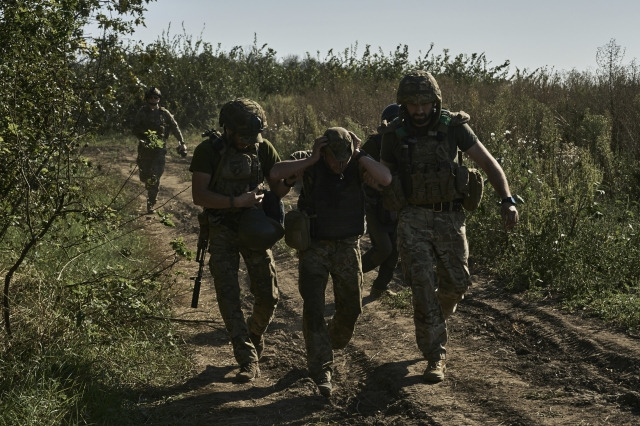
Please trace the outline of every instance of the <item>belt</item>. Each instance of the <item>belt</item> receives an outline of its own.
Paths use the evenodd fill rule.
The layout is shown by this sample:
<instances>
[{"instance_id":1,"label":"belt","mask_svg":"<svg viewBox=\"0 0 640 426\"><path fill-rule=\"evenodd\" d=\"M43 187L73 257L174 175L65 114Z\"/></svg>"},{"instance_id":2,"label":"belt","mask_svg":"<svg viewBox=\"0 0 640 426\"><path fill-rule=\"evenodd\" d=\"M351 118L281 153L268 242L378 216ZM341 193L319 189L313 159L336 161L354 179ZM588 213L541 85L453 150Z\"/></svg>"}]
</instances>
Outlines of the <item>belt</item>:
<instances>
[{"instance_id":1,"label":"belt","mask_svg":"<svg viewBox=\"0 0 640 426\"><path fill-rule=\"evenodd\" d=\"M457 212L462 211L462 202L458 201L454 201L452 202L430 203L418 205L417 206L432 210L435 212L451 212L449 211Z\"/></svg>"}]
</instances>

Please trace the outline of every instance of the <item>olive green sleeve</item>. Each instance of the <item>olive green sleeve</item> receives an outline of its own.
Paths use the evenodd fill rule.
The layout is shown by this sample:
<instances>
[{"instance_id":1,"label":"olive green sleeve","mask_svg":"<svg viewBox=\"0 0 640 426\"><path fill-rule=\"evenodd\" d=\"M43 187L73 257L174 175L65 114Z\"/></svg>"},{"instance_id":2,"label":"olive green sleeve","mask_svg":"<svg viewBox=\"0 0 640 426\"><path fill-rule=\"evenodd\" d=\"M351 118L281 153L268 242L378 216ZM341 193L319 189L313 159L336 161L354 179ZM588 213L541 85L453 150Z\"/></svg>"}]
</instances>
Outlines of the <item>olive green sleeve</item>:
<instances>
[{"instance_id":1,"label":"olive green sleeve","mask_svg":"<svg viewBox=\"0 0 640 426\"><path fill-rule=\"evenodd\" d=\"M178 141L183 142L184 140L183 136L177 122L171 113L167 109L163 108L162 110L168 123L168 130L166 135L162 135L166 138L168 135L170 133L174 135Z\"/></svg>"},{"instance_id":2,"label":"olive green sleeve","mask_svg":"<svg viewBox=\"0 0 640 426\"><path fill-rule=\"evenodd\" d=\"M199 172L209 174L213 176L219 160L219 154L217 155L210 140L204 140L194 149L189 171L192 172Z\"/></svg>"},{"instance_id":3,"label":"olive green sleeve","mask_svg":"<svg viewBox=\"0 0 640 426\"><path fill-rule=\"evenodd\" d=\"M455 138L456 143L459 149L464 152L480 141L469 125L465 123L459 126L451 127L451 133Z\"/></svg>"},{"instance_id":4,"label":"olive green sleeve","mask_svg":"<svg viewBox=\"0 0 640 426\"><path fill-rule=\"evenodd\" d=\"M280 157L274 146L267 140L263 138L263 142L261 142L259 147L260 151L259 152L260 160L262 167L265 178L269 176L270 171L274 164L281 161Z\"/></svg>"}]
</instances>

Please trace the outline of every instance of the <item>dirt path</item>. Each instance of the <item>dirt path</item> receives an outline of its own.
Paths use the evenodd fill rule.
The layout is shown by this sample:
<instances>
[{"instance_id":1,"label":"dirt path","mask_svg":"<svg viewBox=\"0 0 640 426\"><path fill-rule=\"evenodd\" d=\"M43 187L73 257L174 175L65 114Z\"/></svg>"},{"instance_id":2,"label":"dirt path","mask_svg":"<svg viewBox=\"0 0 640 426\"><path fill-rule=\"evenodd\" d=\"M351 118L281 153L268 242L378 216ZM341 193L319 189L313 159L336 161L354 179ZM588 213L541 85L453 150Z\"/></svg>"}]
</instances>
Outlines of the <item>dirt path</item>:
<instances>
[{"instance_id":1,"label":"dirt path","mask_svg":"<svg viewBox=\"0 0 640 426\"><path fill-rule=\"evenodd\" d=\"M274 248L281 295L275 318L266 335L266 349L261 364L262 377L247 385L233 382L237 368L217 307L208 269L203 282L199 309L190 309L192 282L188 278L196 273L196 262L180 261L176 267L184 272L175 308L175 317L184 343L193 355L194 369L191 377L174 387L148 396L140 408L151 425L265 425L280 424L431 425L640 425L640 340L608 329L597 322L565 314L551 306L529 303L500 289L500 284L480 277L449 322L450 336L446 380L436 386L423 383L421 375L426 365L415 344L412 318L381 301L364 300L364 311L358 322L355 335L346 349L335 352L335 393L328 399L320 396L306 372L304 342L301 330L301 300L297 288L297 259L282 241ZM159 200L164 211L173 215L176 229L158 225L158 218L147 221L149 230L158 240L158 249L169 250L168 241L180 236L195 251L197 231L196 209L191 200L188 166L189 159L168 158ZM128 175L133 160L132 152L117 164ZM366 275L366 295L375 272ZM290 195L284 202L294 202ZM248 307L250 295L245 291Z\"/></svg>"}]
</instances>

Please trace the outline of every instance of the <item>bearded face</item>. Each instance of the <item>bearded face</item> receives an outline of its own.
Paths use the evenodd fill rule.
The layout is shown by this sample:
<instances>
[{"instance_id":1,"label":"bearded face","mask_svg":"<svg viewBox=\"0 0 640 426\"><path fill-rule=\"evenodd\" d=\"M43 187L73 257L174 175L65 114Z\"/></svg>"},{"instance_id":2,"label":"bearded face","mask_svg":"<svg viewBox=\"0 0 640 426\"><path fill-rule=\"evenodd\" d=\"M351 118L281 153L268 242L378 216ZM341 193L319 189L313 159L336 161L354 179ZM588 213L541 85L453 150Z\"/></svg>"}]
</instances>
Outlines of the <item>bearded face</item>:
<instances>
[{"instance_id":1,"label":"bearded face","mask_svg":"<svg viewBox=\"0 0 640 426\"><path fill-rule=\"evenodd\" d=\"M429 103L425 104L406 104L407 113L408 113L411 123L417 127L421 127L427 125L429 122L430 116L433 110L433 103Z\"/></svg>"}]
</instances>

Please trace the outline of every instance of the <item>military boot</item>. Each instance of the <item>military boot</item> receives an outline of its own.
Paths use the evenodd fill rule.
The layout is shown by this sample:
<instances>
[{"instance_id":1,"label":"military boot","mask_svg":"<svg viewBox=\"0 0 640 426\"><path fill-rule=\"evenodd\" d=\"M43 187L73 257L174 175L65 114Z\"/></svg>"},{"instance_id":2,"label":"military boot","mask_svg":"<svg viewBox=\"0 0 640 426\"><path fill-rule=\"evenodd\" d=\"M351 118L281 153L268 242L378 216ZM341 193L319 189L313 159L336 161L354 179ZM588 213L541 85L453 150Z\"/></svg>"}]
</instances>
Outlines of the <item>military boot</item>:
<instances>
[{"instance_id":1,"label":"military boot","mask_svg":"<svg viewBox=\"0 0 640 426\"><path fill-rule=\"evenodd\" d=\"M314 378L314 382L315 382L321 395L327 397L331 396L332 391L331 374L331 369L324 369L321 373Z\"/></svg>"},{"instance_id":2,"label":"military boot","mask_svg":"<svg viewBox=\"0 0 640 426\"><path fill-rule=\"evenodd\" d=\"M437 360L432 360L428 361L427 367L423 375L424 380L428 383L438 383L444 381L444 374L446 370L445 361L446 360L441 359Z\"/></svg>"},{"instance_id":3,"label":"military boot","mask_svg":"<svg viewBox=\"0 0 640 426\"><path fill-rule=\"evenodd\" d=\"M240 370L236 375L236 379L241 382L246 383L251 381L260 376L260 371L259 366L257 361L252 361L241 365Z\"/></svg>"},{"instance_id":4,"label":"military boot","mask_svg":"<svg viewBox=\"0 0 640 426\"><path fill-rule=\"evenodd\" d=\"M148 200L147 203L147 214L153 214L155 211L154 207L155 203L155 201Z\"/></svg>"}]
</instances>

